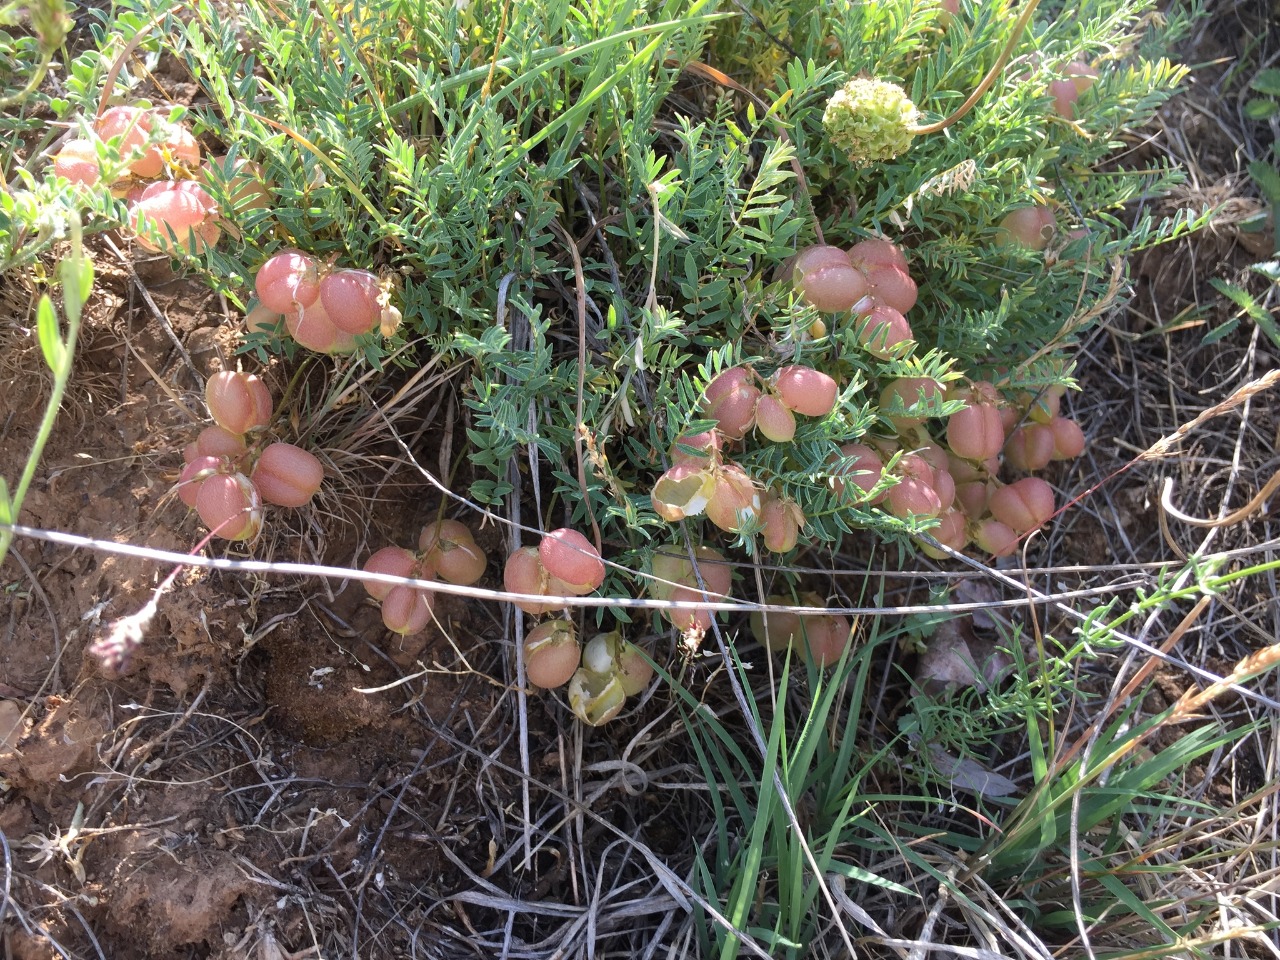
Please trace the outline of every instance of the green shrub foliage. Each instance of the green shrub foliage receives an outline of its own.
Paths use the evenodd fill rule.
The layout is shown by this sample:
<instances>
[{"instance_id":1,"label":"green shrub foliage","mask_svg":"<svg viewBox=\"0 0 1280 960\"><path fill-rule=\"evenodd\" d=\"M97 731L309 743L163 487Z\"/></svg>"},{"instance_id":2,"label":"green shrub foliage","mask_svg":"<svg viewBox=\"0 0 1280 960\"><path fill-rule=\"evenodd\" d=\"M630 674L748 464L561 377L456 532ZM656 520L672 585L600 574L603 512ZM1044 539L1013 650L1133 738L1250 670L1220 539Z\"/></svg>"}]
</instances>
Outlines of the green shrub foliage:
<instances>
[{"instance_id":1,"label":"green shrub foliage","mask_svg":"<svg viewBox=\"0 0 1280 960\"><path fill-rule=\"evenodd\" d=\"M634 563L676 534L649 499L678 436L707 427L698 405L707 381L725 367L746 363L764 377L795 362L830 373L841 385L836 410L823 418L799 417L793 441L775 444L752 432L731 454L759 485L798 502L807 520L800 543L838 542L855 531L900 538L930 525L834 497L829 480L838 445L893 431L878 403L884 384L901 377L992 380L1006 398L1069 383L1071 349L1080 332L1124 292L1123 256L1195 227L1195 214L1128 227L1125 206L1165 188L1178 174L1134 150L1130 134L1167 98L1185 71L1144 51L1160 48L1151 4L1142 0L1086 0L1066 15L1045 3L976 107L944 132L916 136L907 151L887 162L858 162L826 137L822 115L832 95L857 76L900 85L927 125L949 114L971 93L1008 43L1018 8L997 0L949 12L920 0L873 3L513 0L486 8L437 0L369 0L356 4L250 0L233 8L207 2L163 27L212 105L194 110L198 131L262 165L276 202L240 216L240 233L205 258L220 286L247 305L256 268L284 246L391 278L405 325L388 341L375 333L360 338L362 361L379 365L405 339L418 339L417 361L436 353L462 365L473 498L493 505L538 483L546 527L598 523L614 557ZM796 297L785 262L819 237L839 247L882 235L904 249L920 298L908 316L918 346L908 355L879 360L860 347L856 317L819 314ZM1037 204L1051 208L1059 230L1044 252L1001 242L1000 221L1010 210ZM1048 87L1074 60L1092 64L1100 75L1068 120L1054 112ZM936 417L961 408L949 396L921 407ZM587 498L581 496L576 444L581 442ZM753 544L758 528L746 522L738 546ZM941 440L946 421L931 418L924 427ZM703 519L690 530L721 538ZM280 348L260 335L249 349ZM568 244L580 248L580 281Z\"/></svg>"}]
</instances>

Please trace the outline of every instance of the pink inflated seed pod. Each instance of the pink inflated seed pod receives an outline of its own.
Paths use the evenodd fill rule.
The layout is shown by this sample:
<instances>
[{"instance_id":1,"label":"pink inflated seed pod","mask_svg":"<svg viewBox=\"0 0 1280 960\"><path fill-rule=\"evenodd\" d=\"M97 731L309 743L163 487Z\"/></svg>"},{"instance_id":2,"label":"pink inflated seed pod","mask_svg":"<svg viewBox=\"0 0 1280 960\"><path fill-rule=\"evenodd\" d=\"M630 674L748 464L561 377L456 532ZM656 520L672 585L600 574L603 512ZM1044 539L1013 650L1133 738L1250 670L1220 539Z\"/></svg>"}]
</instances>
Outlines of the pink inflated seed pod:
<instances>
[{"instance_id":1,"label":"pink inflated seed pod","mask_svg":"<svg viewBox=\"0 0 1280 960\"><path fill-rule=\"evenodd\" d=\"M320 295L317 263L313 258L297 250L285 250L269 258L259 269L255 279L255 289L262 304L276 313L286 315L293 314L316 303Z\"/></svg>"},{"instance_id":2,"label":"pink inflated seed pod","mask_svg":"<svg viewBox=\"0 0 1280 960\"><path fill-rule=\"evenodd\" d=\"M71 140L64 145L54 159L53 168L55 174L73 183L91 187L97 184L101 178L101 168L95 146L92 142L85 140Z\"/></svg>"},{"instance_id":3,"label":"pink inflated seed pod","mask_svg":"<svg viewBox=\"0 0 1280 960\"><path fill-rule=\"evenodd\" d=\"M371 555L364 564L362 569L366 572L409 578L416 576L415 568L418 561L414 554L408 550L397 546L389 546L380 549ZM384 600L395 585L379 582L363 581L364 590L376 600Z\"/></svg>"},{"instance_id":4,"label":"pink inflated seed pod","mask_svg":"<svg viewBox=\"0 0 1280 960\"><path fill-rule=\"evenodd\" d=\"M580 532L566 528L560 528L545 535L539 544L538 555L543 568L552 576L563 581L571 588L571 593L584 595L597 589L604 581L605 569L599 553L591 542Z\"/></svg>"},{"instance_id":5,"label":"pink inflated seed pod","mask_svg":"<svg viewBox=\"0 0 1280 960\"><path fill-rule=\"evenodd\" d=\"M487 566L487 557L475 542L470 529L457 520L444 519L423 528L419 538L419 549L425 557L430 555L441 578L451 583L464 586L472 585L480 580Z\"/></svg>"},{"instance_id":6,"label":"pink inflated seed pod","mask_svg":"<svg viewBox=\"0 0 1280 960\"><path fill-rule=\"evenodd\" d=\"M918 296L917 285L905 271L892 266L878 265L869 265L866 272L870 288L869 296L874 304L889 306L905 316L916 303Z\"/></svg>"},{"instance_id":7,"label":"pink inflated seed pod","mask_svg":"<svg viewBox=\"0 0 1280 960\"><path fill-rule=\"evenodd\" d=\"M507 592L536 595L547 595L548 575L540 562L538 547L527 546L514 551L508 558L504 567L504 588ZM513 604L526 613L535 616L555 610L558 605L553 602L541 602L530 600L514 600Z\"/></svg>"},{"instance_id":8,"label":"pink inflated seed pod","mask_svg":"<svg viewBox=\"0 0 1280 960\"><path fill-rule=\"evenodd\" d=\"M947 426L947 444L957 456L970 461L982 461L999 454L1005 443L1005 431L1000 409L992 404L971 401L968 407L950 416Z\"/></svg>"},{"instance_id":9,"label":"pink inflated seed pod","mask_svg":"<svg viewBox=\"0 0 1280 960\"><path fill-rule=\"evenodd\" d=\"M331 321L341 330L350 335L358 335L371 332L380 323L381 309L379 298L381 294L377 278L371 271L355 269L339 269L325 276L319 283L320 298Z\"/></svg>"},{"instance_id":10,"label":"pink inflated seed pod","mask_svg":"<svg viewBox=\"0 0 1280 960\"><path fill-rule=\"evenodd\" d=\"M935 474L939 471L946 471L949 466L949 458L946 450L938 444L932 443L925 443L911 452L924 461Z\"/></svg>"},{"instance_id":11,"label":"pink inflated seed pod","mask_svg":"<svg viewBox=\"0 0 1280 960\"><path fill-rule=\"evenodd\" d=\"M1075 115L1075 105L1079 92L1074 82L1069 79L1060 79L1048 83L1048 93L1052 100L1052 110L1058 115L1068 120L1073 120Z\"/></svg>"},{"instance_id":12,"label":"pink inflated seed pod","mask_svg":"<svg viewBox=\"0 0 1280 960\"><path fill-rule=\"evenodd\" d=\"M243 435L231 431L219 425L215 425L203 428L198 435L194 445L195 456L226 457L234 461L247 452L247 446Z\"/></svg>"},{"instance_id":13,"label":"pink inflated seed pod","mask_svg":"<svg viewBox=\"0 0 1280 960\"><path fill-rule=\"evenodd\" d=\"M846 252L838 247L817 245L801 251L794 261L792 283L805 301L820 311L830 313L841 313L850 309L869 292L869 285L865 276L852 265Z\"/></svg>"},{"instance_id":14,"label":"pink inflated seed pod","mask_svg":"<svg viewBox=\"0 0 1280 960\"><path fill-rule=\"evenodd\" d=\"M901 479L887 491L886 506L890 514L905 519L909 517L928 518L939 516L943 509L941 498L933 485L935 478L932 468L916 455L909 454L900 458L897 469Z\"/></svg>"},{"instance_id":15,"label":"pink inflated seed pod","mask_svg":"<svg viewBox=\"0 0 1280 960\"><path fill-rule=\"evenodd\" d=\"M937 381L927 378L907 378L895 379L882 390L880 397L881 414L901 433L911 427L920 425L928 418L923 409L934 400L943 398L943 391ZM888 412L894 405L895 400L899 401L907 411L901 414L892 414Z\"/></svg>"},{"instance_id":16,"label":"pink inflated seed pod","mask_svg":"<svg viewBox=\"0 0 1280 960\"><path fill-rule=\"evenodd\" d=\"M330 319L322 303L318 301L298 312L285 314L286 328L294 339L302 346L320 353L333 354L350 353L356 346L354 337L337 327Z\"/></svg>"},{"instance_id":17,"label":"pink inflated seed pod","mask_svg":"<svg viewBox=\"0 0 1280 960\"><path fill-rule=\"evenodd\" d=\"M408 635L420 632L431 622L433 613L433 597L429 592L408 586L401 585L392 587L382 602L381 614L385 626L394 633Z\"/></svg>"},{"instance_id":18,"label":"pink inflated seed pod","mask_svg":"<svg viewBox=\"0 0 1280 960\"><path fill-rule=\"evenodd\" d=\"M218 473L206 478L200 485L196 497L195 507L202 521L215 536L234 541L251 540L260 532L262 523L261 500L256 488L248 478L238 473Z\"/></svg>"},{"instance_id":19,"label":"pink inflated seed pod","mask_svg":"<svg viewBox=\"0 0 1280 960\"><path fill-rule=\"evenodd\" d=\"M1037 477L1027 477L994 491L989 498L989 508L993 517L1019 534L1035 529L1048 520L1055 512L1055 501L1052 489L1046 481Z\"/></svg>"},{"instance_id":20,"label":"pink inflated seed pod","mask_svg":"<svg viewBox=\"0 0 1280 960\"><path fill-rule=\"evenodd\" d=\"M754 424L757 403L760 397L760 391L753 381L754 376L750 370L744 367L734 367L723 371L710 381L707 386L702 407L705 417L718 421L718 431L730 439L742 439Z\"/></svg>"},{"instance_id":21,"label":"pink inflated seed pod","mask_svg":"<svg viewBox=\"0 0 1280 960\"><path fill-rule=\"evenodd\" d=\"M910 325L901 312L885 304L875 304L860 324L859 341L869 354L879 359L887 360L907 351L904 345L914 340L914 334Z\"/></svg>"},{"instance_id":22,"label":"pink inflated seed pod","mask_svg":"<svg viewBox=\"0 0 1280 960\"><path fill-rule=\"evenodd\" d=\"M652 578L647 581L650 595L661 600L671 599L671 592L682 586L691 589L701 596L700 577L708 592L713 597L729 595L732 584L732 570L722 554L710 547L699 545L693 549L697 567L690 561L686 549L678 546L665 547L654 553L651 564Z\"/></svg>"},{"instance_id":23,"label":"pink inflated seed pod","mask_svg":"<svg viewBox=\"0 0 1280 960\"><path fill-rule=\"evenodd\" d=\"M732 568L723 555L713 548L699 545L694 551L697 569L695 573L692 565L686 581L691 588L698 589L698 575L709 593L727 596L730 594L732 585Z\"/></svg>"},{"instance_id":24,"label":"pink inflated seed pod","mask_svg":"<svg viewBox=\"0 0 1280 960\"><path fill-rule=\"evenodd\" d=\"M1037 251L1042 251L1047 247L1056 230L1056 219L1052 211L1047 206L1030 206L1016 209L1007 214L1001 221L997 234L997 242L1003 245L1021 246Z\"/></svg>"},{"instance_id":25,"label":"pink inflated seed pod","mask_svg":"<svg viewBox=\"0 0 1280 960\"><path fill-rule=\"evenodd\" d=\"M260 378L252 374L234 371L222 371L211 376L206 383L205 398L208 409L215 422L233 434L242 434L267 426L270 421L273 409L273 401L268 387Z\"/></svg>"},{"instance_id":26,"label":"pink inflated seed pod","mask_svg":"<svg viewBox=\"0 0 1280 960\"><path fill-rule=\"evenodd\" d=\"M614 673L620 682L627 696L636 696L643 692L653 679L655 672L654 668L638 646L628 641L620 641L615 648L614 657Z\"/></svg>"},{"instance_id":27,"label":"pink inflated seed pod","mask_svg":"<svg viewBox=\"0 0 1280 960\"><path fill-rule=\"evenodd\" d=\"M544 689L553 689L568 683L578 668L581 657L581 647L577 639L575 628L571 621L561 619L547 621L533 628L527 635L523 646L526 676L530 683Z\"/></svg>"},{"instance_id":28,"label":"pink inflated seed pod","mask_svg":"<svg viewBox=\"0 0 1280 960\"><path fill-rule=\"evenodd\" d=\"M776 389L783 402L794 412L805 416L822 417L830 413L836 403L838 388L836 381L828 375L817 370L802 365L791 365L779 369L774 378Z\"/></svg>"},{"instance_id":29,"label":"pink inflated seed pod","mask_svg":"<svg viewBox=\"0 0 1280 960\"><path fill-rule=\"evenodd\" d=\"M750 629L754 638L771 653L783 653L801 637L801 618L799 614L781 611L756 611L751 614L749 620ZM769 597L769 604L785 605L790 602L789 598L781 597ZM815 598L815 603L821 601Z\"/></svg>"},{"instance_id":30,"label":"pink inflated seed pod","mask_svg":"<svg viewBox=\"0 0 1280 960\"><path fill-rule=\"evenodd\" d=\"M848 251L849 260L858 269L865 270L873 266L884 266L894 268L904 273L909 273L908 261L901 248L889 241L882 238L869 238L854 244Z\"/></svg>"},{"instance_id":31,"label":"pink inflated seed pod","mask_svg":"<svg viewBox=\"0 0 1280 960\"><path fill-rule=\"evenodd\" d=\"M323 465L314 455L292 444L277 442L269 445L261 453L251 475L265 501L280 506L293 508L305 506L319 490L324 478Z\"/></svg>"},{"instance_id":32,"label":"pink inflated seed pod","mask_svg":"<svg viewBox=\"0 0 1280 960\"><path fill-rule=\"evenodd\" d=\"M192 459L188 461L181 472L177 486L177 490L180 500L189 507L195 508L199 491L206 478L231 469L230 462L225 456L201 455L197 453Z\"/></svg>"},{"instance_id":33,"label":"pink inflated seed pod","mask_svg":"<svg viewBox=\"0 0 1280 960\"><path fill-rule=\"evenodd\" d=\"M1080 427L1075 421L1065 417L1057 416L1052 419L1048 425L1054 437L1053 460L1060 460L1073 459L1083 453L1086 443L1084 435Z\"/></svg>"},{"instance_id":34,"label":"pink inflated seed pod","mask_svg":"<svg viewBox=\"0 0 1280 960\"><path fill-rule=\"evenodd\" d=\"M166 122L166 129L165 138L162 145L168 152L172 160L192 170L199 165L201 157L201 148L199 142L187 128L180 124L171 124Z\"/></svg>"},{"instance_id":35,"label":"pink inflated seed pod","mask_svg":"<svg viewBox=\"0 0 1280 960\"><path fill-rule=\"evenodd\" d=\"M147 144L154 118L149 111L133 106L121 106L108 109L95 121L94 130L104 141L120 136L119 148L122 157L126 159L137 151L142 150L141 155L132 160L129 167L131 173L138 177L146 179L158 176L163 170L163 159L157 146Z\"/></svg>"},{"instance_id":36,"label":"pink inflated seed pod","mask_svg":"<svg viewBox=\"0 0 1280 960\"><path fill-rule=\"evenodd\" d=\"M180 250L192 254L204 253L216 243L221 234L215 202L200 186L192 181L154 183L145 189L132 208L131 224L137 243L149 251L174 253Z\"/></svg>"},{"instance_id":37,"label":"pink inflated seed pod","mask_svg":"<svg viewBox=\"0 0 1280 960\"><path fill-rule=\"evenodd\" d=\"M977 519L986 515L988 507L988 501L993 482L985 479L967 480L956 484L955 491L955 501L959 509L970 519Z\"/></svg>"},{"instance_id":38,"label":"pink inflated seed pod","mask_svg":"<svg viewBox=\"0 0 1280 960\"><path fill-rule=\"evenodd\" d=\"M804 527L805 519L798 505L792 500L776 497L770 497L764 502L760 517L763 541L766 548L775 553L787 553L797 545L799 532Z\"/></svg>"},{"instance_id":39,"label":"pink inflated seed pod","mask_svg":"<svg viewBox=\"0 0 1280 960\"><path fill-rule=\"evenodd\" d=\"M957 510L946 510L939 516L939 524L929 531L930 535L942 545L958 552L962 551L968 543L966 528L966 516ZM920 540L919 542L921 549L926 555L934 559L945 559L949 557L948 553Z\"/></svg>"},{"instance_id":40,"label":"pink inflated seed pod","mask_svg":"<svg viewBox=\"0 0 1280 960\"><path fill-rule=\"evenodd\" d=\"M686 634L696 631L705 632L710 629L714 615L713 611L703 608L691 608L663 609L661 614L676 628ZM706 602L701 592L687 587L679 587L671 591L667 599L673 602Z\"/></svg>"},{"instance_id":41,"label":"pink inflated seed pod","mask_svg":"<svg viewBox=\"0 0 1280 960\"><path fill-rule=\"evenodd\" d=\"M836 664L851 641L852 629L849 619L841 615L801 615L801 627L802 641L796 645L797 653L803 661L812 663L820 668L825 668Z\"/></svg>"},{"instance_id":42,"label":"pink inflated seed pod","mask_svg":"<svg viewBox=\"0 0 1280 960\"><path fill-rule=\"evenodd\" d=\"M976 524L973 535L973 542L981 549L995 557L1011 556L1018 549L1018 534L1006 524L994 519L988 519Z\"/></svg>"},{"instance_id":43,"label":"pink inflated seed pod","mask_svg":"<svg viewBox=\"0 0 1280 960\"><path fill-rule=\"evenodd\" d=\"M944 512L950 509L954 506L956 494L956 485L955 481L949 472L943 469L935 469L933 473L933 487L938 497Z\"/></svg>"},{"instance_id":44,"label":"pink inflated seed pod","mask_svg":"<svg viewBox=\"0 0 1280 960\"><path fill-rule=\"evenodd\" d=\"M244 318L244 330L245 334L267 336L284 334L285 330L282 314L272 310L263 303L257 302L246 314Z\"/></svg>"},{"instance_id":45,"label":"pink inflated seed pod","mask_svg":"<svg viewBox=\"0 0 1280 960\"><path fill-rule=\"evenodd\" d=\"M745 519L757 517L761 506L759 491L747 473L735 463L726 462L715 471L715 487L706 505L706 516L715 525L726 532L737 533Z\"/></svg>"},{"instance_id":46,"label":"pink inflated seed pod","mask_svg":"<svg viewBox=\"0 0 1280 960\"><path fill-rule=\"evenodd\" d=\"M757 430L766 438L775 442L789 442L795 437L796 421L793 414L779 397L769 394L760 396L756 405L755 418Z\"/></svg>"},{"instance_id":47,"label":"pink inflated seed pod","mask_svg":"<svg viewBox=\"0 0 1280 960\"><path fill-rule=\"evenodd\" d=\"M1092 87L1099 76L1099 71L1094 67L1084 61L1076 60L1068 63L1065 72L1075 87L1078 93L1083 94Z\"/></svg>"},{"instance_id":48,"label":"pink inflated seed pod","mask_svg":"<svg viewBox=\"0 0 1280 960\"><path fill-rule=\"evenodd\" d=\"M842 445L837 456L833 457L832 461L836 466L830 481L832 488L839 496L848 492L850 499L859 500L864 499L882 479L884 464L879 454L868 445L857 443ZM885 497L883 493L870 502L878 503ZM842 460L851 461L840 466ZM860 491L861 495L856 494L855 490Z\"/></svg>"},{"instance_id":49,"label":"pink inflated seed pod","mask_svg":"<svg viewBox=\"0 0 1280 960\"><path fill-rule=\"evenodd\" d=\"M1016 469L1029 472L1041 470L1052 460L1055 447L1054 433L1050 427L1041 423L1028 422L1017 428L1009 437L1004 449L1005 462Z\"/></svg>"}]
</instances>

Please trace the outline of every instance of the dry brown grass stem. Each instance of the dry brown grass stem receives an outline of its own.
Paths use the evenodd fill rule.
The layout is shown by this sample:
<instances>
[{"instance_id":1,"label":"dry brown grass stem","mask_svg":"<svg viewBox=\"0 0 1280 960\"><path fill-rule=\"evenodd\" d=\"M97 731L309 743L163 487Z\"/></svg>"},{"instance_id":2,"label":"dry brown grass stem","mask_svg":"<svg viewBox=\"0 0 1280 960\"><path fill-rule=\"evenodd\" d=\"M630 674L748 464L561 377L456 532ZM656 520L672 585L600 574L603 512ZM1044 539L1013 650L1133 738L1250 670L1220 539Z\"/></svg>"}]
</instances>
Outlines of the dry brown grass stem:
<instances>
[{"instance_id":1,"label":"dry brown grass stem","mask_svg":"<svg viewBox=\"0 0 1280 960\"><path fill-rule=\"evenodd\" d=\"M585 376L587 356L587 294L582 262L578 246L566 230L556 220L551 220L550 225L563 240L572 257L575 282L575 309L578 331L578 350L574 441L577 465L577 477L585 506L591 504L586 479L585 459L583 448L586 427L583 416L584 409ZM598 555L603 553L602 534L593 509L585 511L592 527L594 544Z\"/></svg>"},{"instance_id":2,"label":"dry brown grass stem","mask_svg":"<svg viewBox=\"0 0 1280 960\"><path fill-rule=\"evenodd\" d=\"M1117 256L1111 263L1111 272L1106 290L1091 306L1077 312L1067 319L1058 333L1049 341L1018 366L1017 370L1020 375L1028 370L1037 362L1044 357L1060 351L1064 343L1081 330L1090 325L1113 309L1117 303L1126 266L1126 260Z\"/></svg>"},{"instance_id":3,"label":"dry brown grass stem","mask_svg":"<svg viewBox=\"0 0 1280 960\"><path fill-rule=\"evenodd\" d=\"M1181 425L1174 431L1150 446L1138 456L1138 460L1149 461L1171 456L1174 447L1206 422L1235 408L1280 382L1280 369L1275 369L1260 377L1243 384L1225 399L1211 406L1189 421Z\"/></svg>"},{"instance_id":4,"label":"dry brown grass stem","mask_svg":"<svg viewBox=\"0 0 1280 960\"><path fill-rule=\"evenodd\" d=\"M1276 643L1248 655L1237 663L1230 674L1198 691L1187 690L1174 705L1167 721L1171 724L1193 718L1196 713L1209 703L1225 693L1238 689L1240 685L1270 671L1280 664L1280 643Z\"/></svg>"}]
</instances>

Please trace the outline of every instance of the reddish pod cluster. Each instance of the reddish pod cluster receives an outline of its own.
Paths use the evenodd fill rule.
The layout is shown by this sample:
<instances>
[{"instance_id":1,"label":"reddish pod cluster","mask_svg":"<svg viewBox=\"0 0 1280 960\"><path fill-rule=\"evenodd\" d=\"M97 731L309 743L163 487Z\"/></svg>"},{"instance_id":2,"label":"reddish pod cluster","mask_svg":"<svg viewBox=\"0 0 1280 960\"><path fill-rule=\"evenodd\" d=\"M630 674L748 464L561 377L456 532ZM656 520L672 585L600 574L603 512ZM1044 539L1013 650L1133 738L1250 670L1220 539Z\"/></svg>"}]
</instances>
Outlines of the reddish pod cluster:
<instances>
[{"instance_id":1,"label":"reddish pod cluster","mask_svg":"<svg viewBox=\"0 0 1280 960\"><path fill-rule=\"evenodd\" d=\"M718 423L713 431L679 438L671 452L672 466L656 481L650 497L657 514L672 522L704 513L718 528L737 533L749 520L762 522L766 548L783 553L793 548L805 518L794 501L763 493L743 468L723 455L724 440L741 440L753 426L768 440L787 443L795 437L796 415L823 417L833 411L839 390L836 381L824 373L802 365L783 366L769 380L761 380L752 369L742 366L730 368L717 375L706 387L702 415Z\"/></svg>"},{"instance_id":2,"label":"reddish pod cluster","mask_svg":"<svg viewBox=\"0 0 1280 960\"><path fill-rule=\"evenodd\" d=\"M584 722L592 726L602 725L617 716L624 707L626 698L640 694L654 677L653 667L636 646L624 639L617 631L596 635L583 646L578 641L575 627L570 620L559 619L544 622L533 628L526 637L523 649L527 677L532 684L547 690L569 684L568 697L571 709Z\"/></svg>"},{"instance_id":3,"label":"reddish pod cluster","mask_svg":"<svg viewBox=\"0 0 1280 960\"><path fill-rule=\"evenodd\" d=\"M347 268L327 269L308 254L295 250L284 250L269 258L259 269L255 278L255 288L261 308L252 321L252 325L269 328L282 319L292 339L308 349L327 354L349 353L356 348L356 337L378 329L385 336L391 336L398 329L401 318L399 310L389 304L389 288L368 270Z\"/></svg>"},{"instance_id":4,"label":"reddish pod cluster","mask_svg":"<svg viewBox=\"0 0 1280 960\"><path fill-rule=\"evenodd\" d=\"M470 586L483 577L488 558L475 542L471 530L458 520L444 519L424 526L420 533L416 552L397 546L384 547L370 556L362 568L366 572L423 580L440 579L456 585ZM419 632L432 620L433 596L430 591L411 586L364 581L364 587L371 597L380 602L383 624L393 632L405 635Z\"/></svg>"},{"instance_id":5,"label":"reddish pod cluster","mask_svg":"<svg viewBox=\"0 0 1280 960\"><path fill-rule=\"evenodd\" d=\"M1048 87L1049 94L1053 99L1052 109L1058 115L1068 120L1075 120L1075 105L1079 97L1093 86L1099 75L1097 69L1085 62L1076 60L1067 64L1064 77L1051 82Z\"/></svg>"},{"instance_id":6,"label":"reddish pod cluster","mask_svg":"<svg viewBox=\"0 0 1280 960\"><path fill-rule=\"evenodd\" d=\"M858 340L869 353L882 360L907 354L914 337L906 315L917 302L917 285L910 276L907 260L901 249L886 239L873 238L861 241L847 251L835 246L817 245L801 251L793 261L792 281L802 299L824 313L851 314L858 318Z\"/></svg>"},{"instance_id":7,"label":"reddish pod cluster","mask_svg":"<svg viewBox=\"0 0 1280 960\"><path fill-rule=\"evenodd\" d=\"M545 535L537 547L522 547L510 555L504 568L504 585L508 592L552 597L584 596L599 588L605 578L605 568L599 553L583 534L567 528L560 528ZM534 616L552 612L560 607L557 602L513 601L518 608Z\"/></svg>"},{"instance_id":8,"label":"reddish pod cluster","mask_svg":"<svg viewBox=\"0 0 1280 960\"><path fill-rule=\"evenodd\" d=\"M109 108L94 122L94 134L103 140L117 139L122 156L129 160L129 177L109 184L114 192L130 200L130 226L139 245L154 252L176 253L181 250L192 254L203 253L217 242L224 228L219 208L207 188L225 169L225 157L202 166L200 144L185 126L170 121L158 111L131 106ZM103 174L95 142L77 139L66 143L54 159L54 172L72 182L91 187L99 183ZM243 160L230 171L228 189L237 207L266 206L270 196L261 179L259 166ZM156 180L168 172L174 179Z\"/></svg>"},{"instance_id":9,"label":"reddish pod cluster","mask_svg":"<svg viewBox=\"0 0 1280 960\"><path fill-rule=\"evenodd\" d=\"M650 568L651 577L648 581L648 591L653 599L680 603L717 602L730 596L732 581L732 569L722 554L710 547L700 545L693 548L694 560L682 547L663 547L654 554ZM658 612L682 633L700 637L711 628L713 612L705 608L690 607L663 609Z\"/></svg>"},{"instance_id":10,"label":"reddish pod cluster","mask_svg":"<svg viewBox=\"0 0 1280 960\"><path fill-rule=\"evenodd\" d=\"M892 515L905 519L939 519L930 533L941 545L962 551L971 541L986 552L999 557L1013 553L1021 536L1045 523L1056 512L1052 490L1044 480L1026 476L1006 485L997 478L1003 466L1023 474L1042 469L1052 461L1074 458L1084 450L1084 436L1078 425L1058 412L1062 388L1050 389L1038 398L1022 396L1018 405L1007 405L991 383L979 382L948 394L951 399L962 399L967 405L948 419L944 449L923 429L924 417L885 415L899 430L896 438L869 438L867 443L846 445L832 460L831 486L857 504L879 505ZM946 552L922 543L925 552L939 559ZM902 450L891 472L884 465ZM913 383L920 397L932 393Z\"/></svg>"},{"instance_id":11,"label":"reddish pod cluster","mask_svg":"<svg viewBox=\"0 0 1280 960\"><path fill-rule=\"evenodd\" d=\"M756 611L750 617L751 631L756 640L772 653L784 653L791 648L803 662L810 662L821 668L835 665L849 646L853 635L853 626L846 616L835 614L806 614ZM816 594L808 593L800 597L803 606L820 607L826 602ZM785 597L771 597L769 603L773 605L790 605Z\"/></svg>"},{"instance_id":12,"label":"reddish pod cluster","mask_svg":"<svg viewBox=\"0 0 1280 960\"><path fill-rule=\"evenodd\" d=\"M194 508L214 535L231 540L250 540L256 537L262 526L262 504L267 503L285 507L303 507L320 488L325 473L318 458L294 445L281 442L266 443L264 433L271 419L274 404L264 381L252 374L225 371L210 377L205 390L206 405L215 425L207 427L183 451L186 463L179 480L178 491L181 501Z\"/></svg>"}]
</instances>

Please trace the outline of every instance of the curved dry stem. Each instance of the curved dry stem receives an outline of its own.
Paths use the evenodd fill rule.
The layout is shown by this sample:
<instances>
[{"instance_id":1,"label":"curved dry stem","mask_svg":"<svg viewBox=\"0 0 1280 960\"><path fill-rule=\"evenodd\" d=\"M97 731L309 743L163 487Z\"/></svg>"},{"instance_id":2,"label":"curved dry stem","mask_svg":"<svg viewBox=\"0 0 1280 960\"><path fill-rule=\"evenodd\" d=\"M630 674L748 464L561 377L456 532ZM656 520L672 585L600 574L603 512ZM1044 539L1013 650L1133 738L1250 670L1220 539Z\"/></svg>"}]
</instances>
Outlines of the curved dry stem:
<instances>
[{"instance_id":1,"label":"curved dry stem","mask_svg":"<svg viewBox=\"0 0 1280 960\"><path fill-rule=\"evenodd\" d=\"M1038 5L1039 0L1029 0L1013 27L1012 33L996 61L983 79L961 106L946 118L935 123L908 128L910 133L917 135L930 134L940 132L966 116L989 89L1007 64L1030 19Z\"/></svg>"}]
</instances>

